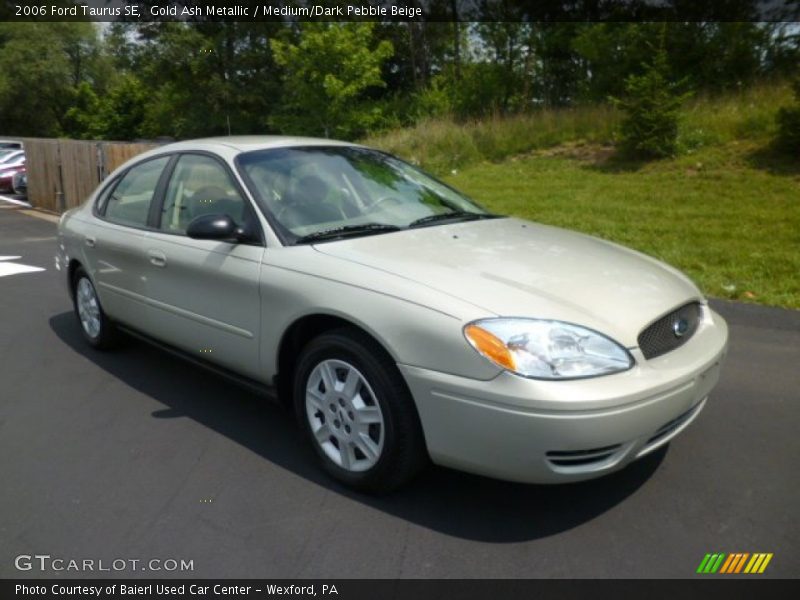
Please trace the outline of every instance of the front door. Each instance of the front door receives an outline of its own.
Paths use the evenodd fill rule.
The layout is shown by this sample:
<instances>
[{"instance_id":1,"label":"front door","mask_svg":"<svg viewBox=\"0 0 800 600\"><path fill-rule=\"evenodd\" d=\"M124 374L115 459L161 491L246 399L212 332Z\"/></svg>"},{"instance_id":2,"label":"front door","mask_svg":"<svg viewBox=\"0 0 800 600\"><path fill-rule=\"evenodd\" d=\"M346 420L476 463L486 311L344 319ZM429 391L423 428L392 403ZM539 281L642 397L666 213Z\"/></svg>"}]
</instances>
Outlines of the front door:
<instances>
[{"instance_id":1,"label":"front door","mask_svg":"<svg viewBox=\"0 0 800 600\"><path fill-rule=\"evenodd\" d=\"M255 220L255 213L225 165L217 159L204 154L184 154L178 159L165 192L157 230L145 233L144 248L147 264L145 280L148 311L146 332L190 353L254 378L259 379L259 346L260 312L259 278L264 247L262 243L232 243L220 241L192 239L186 236L187 225L197 216L212 214L227 214L239 225Z\"/></svg>"}]
</instances>

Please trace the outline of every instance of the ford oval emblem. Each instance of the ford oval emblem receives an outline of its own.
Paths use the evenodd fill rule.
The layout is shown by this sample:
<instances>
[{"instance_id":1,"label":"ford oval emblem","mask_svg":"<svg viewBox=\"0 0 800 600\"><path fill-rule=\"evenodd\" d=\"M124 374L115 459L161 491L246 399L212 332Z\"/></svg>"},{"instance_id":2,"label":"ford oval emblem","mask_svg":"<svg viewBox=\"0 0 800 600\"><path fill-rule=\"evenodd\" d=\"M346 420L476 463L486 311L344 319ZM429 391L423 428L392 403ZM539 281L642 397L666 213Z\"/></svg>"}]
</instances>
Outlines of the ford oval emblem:
<instances>
[{"instance_id":1,"label":"ford oval emblem","mask_svg":"<svg viewBox=\"0 0 800 600\"><path fill-rule=\"evenodd\" d=\"M689 323L687 319L683 318L677 318L673 323L672 328L674 335L678 338L683 337L689 329Z\"/></svg>"}]
</instances>

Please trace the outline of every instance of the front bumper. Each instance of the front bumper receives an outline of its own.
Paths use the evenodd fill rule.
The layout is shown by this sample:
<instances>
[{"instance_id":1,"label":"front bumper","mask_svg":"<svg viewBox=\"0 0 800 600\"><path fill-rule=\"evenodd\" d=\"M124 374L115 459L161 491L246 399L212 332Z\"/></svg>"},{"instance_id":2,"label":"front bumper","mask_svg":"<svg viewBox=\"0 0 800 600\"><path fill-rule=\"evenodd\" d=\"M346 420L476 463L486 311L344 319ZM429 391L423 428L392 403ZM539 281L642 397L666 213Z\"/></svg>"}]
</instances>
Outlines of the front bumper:
<instances>
[{"instance_id":1,"label":"front bumper","mask_svg":"<svg viewBox=\"0 0 800 600\"><path fill-rule=\"evenodd\" d=\"M590 479L619 469L668 442L692 422L700 412L717 381L727 348L728 332L724 319L705 306L703 319L693 338L679 349L647 361L637 349L631 350L637 363L633 369L616 375L572 381L547 381L528 379L506 372L488 381L475 380L407 365L399 365L416 402L431 459L438 464L502 479L531 483L554 483Z\"/></svg>"}]
</instances>

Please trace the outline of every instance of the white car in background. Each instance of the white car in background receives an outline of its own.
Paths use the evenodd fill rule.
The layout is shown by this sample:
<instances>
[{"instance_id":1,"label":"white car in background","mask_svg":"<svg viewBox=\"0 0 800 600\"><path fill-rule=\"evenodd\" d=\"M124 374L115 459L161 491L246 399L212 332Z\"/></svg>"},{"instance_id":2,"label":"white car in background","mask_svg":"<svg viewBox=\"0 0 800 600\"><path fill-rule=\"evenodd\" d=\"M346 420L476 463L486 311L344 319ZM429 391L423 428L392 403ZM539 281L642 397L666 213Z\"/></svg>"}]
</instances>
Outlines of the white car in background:
<instances>
[{"instance_id":1,"label":"white car in background","mask_svg":"<svg viewBox=\"0 0 800 600\"><path fill-rule=\"evenodd\" d=\"M489 213L459 192L395 157L360 146L326 140L280 137L231 137L181 142L149 151L117 169L82 206L64 213L59 226L57 264L62 269L82 333L98 349L111 346L119 329L137 334L217 369L272 390L291 407L325 470L340 481L361 490L390 490L408 481L427 461L506 480L542 483L577 481L613 472L667 443L698 417L718 379L728 339L726 323L709 306L697 287L677 270L637 252L584 234Z\"/></svg>"}]
</instances>

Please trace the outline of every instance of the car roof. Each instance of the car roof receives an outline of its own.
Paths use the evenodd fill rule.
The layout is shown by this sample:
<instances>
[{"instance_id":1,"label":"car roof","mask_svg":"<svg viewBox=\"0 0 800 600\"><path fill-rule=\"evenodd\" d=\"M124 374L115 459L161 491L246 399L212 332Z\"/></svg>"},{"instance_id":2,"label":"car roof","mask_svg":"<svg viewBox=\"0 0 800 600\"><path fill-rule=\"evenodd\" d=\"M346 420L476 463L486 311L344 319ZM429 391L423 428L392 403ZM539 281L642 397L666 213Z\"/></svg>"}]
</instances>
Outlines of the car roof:
<instances>
[{"instance_id":1,"label":"car roof","mask_svg":"<svg viewBox=\"0 0 800 600\"><path fill-rule=\"evenodd\" d=\"M359 144L320 138L288 136L253 135L251 136L230 136L201 138L172 143L156 147L150 150L135 156L118 167L110 176L114 176L118 173L124 171L137 163L168 153L187 151L208 151L232 159L237 155L244 152L277 148L319 146L359 147Z\"/></svg>"},{"instance_id":2,"label":"car roof","mask_svg":"<svg viewBox=\"0 0 800 600\"><path fill-rule=\"evenodd\" d=\"M190 140L174 143L161 147L159 151L170 151L194 149L218 149L224 147L242 152L249 151L282 147L303 146L355 146L352 143L320 138L289 136L251 135L249 136L235 136L213 137Z\"/></svg>"}]
</instances>

